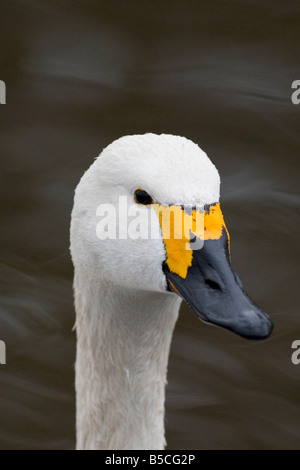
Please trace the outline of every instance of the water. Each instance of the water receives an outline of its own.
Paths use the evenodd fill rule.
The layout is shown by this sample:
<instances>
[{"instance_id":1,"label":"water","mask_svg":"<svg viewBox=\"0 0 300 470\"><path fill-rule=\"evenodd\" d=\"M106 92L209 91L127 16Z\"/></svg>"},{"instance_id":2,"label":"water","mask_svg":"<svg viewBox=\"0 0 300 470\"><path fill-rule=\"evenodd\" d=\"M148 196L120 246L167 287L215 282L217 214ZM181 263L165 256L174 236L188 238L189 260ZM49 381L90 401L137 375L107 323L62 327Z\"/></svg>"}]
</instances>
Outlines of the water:
<instances>
[{"instance_id":1,"label":"water","mask_svg":"<svg viewBox=\"0 0 300 470\"><path fill-rule=\"evenodd\" d=\"M0 186L1 221L0 244L0 340L6 340L8 365L0 366L0 449L70 449L74 447L74 381L75 339L73 331L72 269L68 249L69 217L74 189L82 173L106 145L121 135L148 132L181 134L198 142L214 161L222 176L222 208L231 235L233 265L240 275L248 292L271 316L276 329L268 341L260 343L246 341L228 332L204 325L184 306L175 332L169 366L166 427L169 449L257 449L300 448L299 367L291 363L291 342L300 338L298 268L299 185L300 107L291 103L291 83L300 77L298 48L300 9L298 1L270 1L185 2L165 0L157 3L143 0L129 2L12 0L1 3L0 60L0 77L7 85L7 105L1 107L0 144L1 165Z\"/></svg>"}]
</instances>

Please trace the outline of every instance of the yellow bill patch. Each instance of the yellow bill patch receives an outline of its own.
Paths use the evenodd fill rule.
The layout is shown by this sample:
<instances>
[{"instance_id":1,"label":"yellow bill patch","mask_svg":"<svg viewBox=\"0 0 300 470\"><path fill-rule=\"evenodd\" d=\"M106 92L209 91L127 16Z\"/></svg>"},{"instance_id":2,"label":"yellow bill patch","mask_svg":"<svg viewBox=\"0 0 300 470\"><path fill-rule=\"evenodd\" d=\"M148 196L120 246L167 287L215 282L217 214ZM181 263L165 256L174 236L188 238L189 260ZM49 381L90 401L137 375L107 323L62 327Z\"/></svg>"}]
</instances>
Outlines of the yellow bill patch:
<instances>
[{"instance_id":1,"label":"yellow bill patch","mask_svg":"<svg viewBox=\"0 0 300 470\"><path fill-rule=\"evenodd\" d=\"M170 270L183 278L186 278L188 269L192 264L193 256L193 251L190 240L191 236L191 232L199 239L204 241L210 239L219 239L222 235L223 227L225 228L229 237L222 214L219 203L210 206L208 211L202 211L194 209L189 213L185 211L179 206L174 205L165 207L159 204L152 204L158 215L167 254L166 262Z\"/></svg>"}]
</instances>

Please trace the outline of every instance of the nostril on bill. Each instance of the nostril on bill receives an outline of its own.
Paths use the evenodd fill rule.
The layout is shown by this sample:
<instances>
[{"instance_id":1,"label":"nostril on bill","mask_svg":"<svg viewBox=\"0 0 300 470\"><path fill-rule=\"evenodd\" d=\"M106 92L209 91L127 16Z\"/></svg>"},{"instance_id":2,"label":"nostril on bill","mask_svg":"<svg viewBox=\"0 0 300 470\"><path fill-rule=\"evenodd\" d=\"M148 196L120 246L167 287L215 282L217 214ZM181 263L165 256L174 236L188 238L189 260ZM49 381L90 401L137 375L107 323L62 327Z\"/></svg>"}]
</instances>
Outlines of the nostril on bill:
<instances>
[{"instance_id":1,"label":"nostril on bill","mask_svg":"<svg viewBox=\"0 0 300 470\"><path fill-rule=\"evenodd\" d=\"M220 285L216 282L210 279L206 279L205 282L205 284L209 286L211 289L221 291L221 289Z\"/></svg>"}]
</instances>

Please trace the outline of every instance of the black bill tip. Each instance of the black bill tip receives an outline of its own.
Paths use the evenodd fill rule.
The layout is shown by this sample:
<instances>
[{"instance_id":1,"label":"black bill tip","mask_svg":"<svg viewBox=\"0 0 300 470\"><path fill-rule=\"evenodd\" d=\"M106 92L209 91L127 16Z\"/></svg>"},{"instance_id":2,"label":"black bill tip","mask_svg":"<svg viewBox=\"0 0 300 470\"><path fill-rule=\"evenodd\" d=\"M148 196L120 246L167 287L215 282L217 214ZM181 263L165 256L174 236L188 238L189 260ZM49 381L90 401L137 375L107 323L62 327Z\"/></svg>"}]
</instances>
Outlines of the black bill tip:
<instances>
[{"instance_id":1,"label":"black bill tip","mask_svg":"<svg viewBox=\"0 0 300 470\"><path fill-rule=\"evenodd\" d=\"M244 338L254 340L265 340L270 336L273 330L273 323L267 314L253 304L253 308L249 308L239 311L236 315L232 315L230 319L220 317L222 316L215 317L214 315L207 313L201 313L194 308L194 310L198 317L205 322L219 326L229 330L239 335Z\"/></svg>"},{"instance_id":2,"label":"black bill tip","mask_svg":"<svg viewBox=\"0 0 300 470\"><path fill-rule=\"evenodd\" d=\"M272 322L268 315L255 304L245 293L240 279L231 267L229 254L227 234L224 230L221 239L205 241L203 248L193 252L192 265L188 268L187 276L183 278L165 268L165 273L170 290L180 295L190 306L201 320L207 323L222 327L248 339L262 340L268 338L272 332L273 328Z\"/></svg>"}]
</instances>

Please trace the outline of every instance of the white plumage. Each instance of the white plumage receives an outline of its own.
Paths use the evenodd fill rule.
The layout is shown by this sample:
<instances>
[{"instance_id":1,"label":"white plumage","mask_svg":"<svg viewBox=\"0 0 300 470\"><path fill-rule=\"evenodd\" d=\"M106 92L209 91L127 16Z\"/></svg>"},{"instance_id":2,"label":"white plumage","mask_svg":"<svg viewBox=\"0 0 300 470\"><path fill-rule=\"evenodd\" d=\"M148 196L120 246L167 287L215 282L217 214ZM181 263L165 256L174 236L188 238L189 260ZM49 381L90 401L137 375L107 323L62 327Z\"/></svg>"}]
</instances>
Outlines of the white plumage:
<instances>
[{"instance_id":1,"label":"white plumage","mask_svg":"<svg viewBox=\"0 0 300 470\"><path fill-rule=\"evenodd\" d=\"M165 385L170 344L181 301L179 296L166 291L166 281L162 268L165 257L164 239L134 240L101 240L96 236L97 208L101 203L111 203L118 209L119 196L128 196L128 204L134 204L133 194L136 188L142 188L161 204L200 205L218 202L220 181L218 172L205 153L195 144L186 138L169 135L146 134L122 137L107 147L83 176L76 190L71 227L71 250L75 271L74 283L76 314L77 346L76 369L77 417L77 449L162 449L165 445L164 418ZM143 210L153 210L150 206Z\"/></svg>"}]
</instances>

